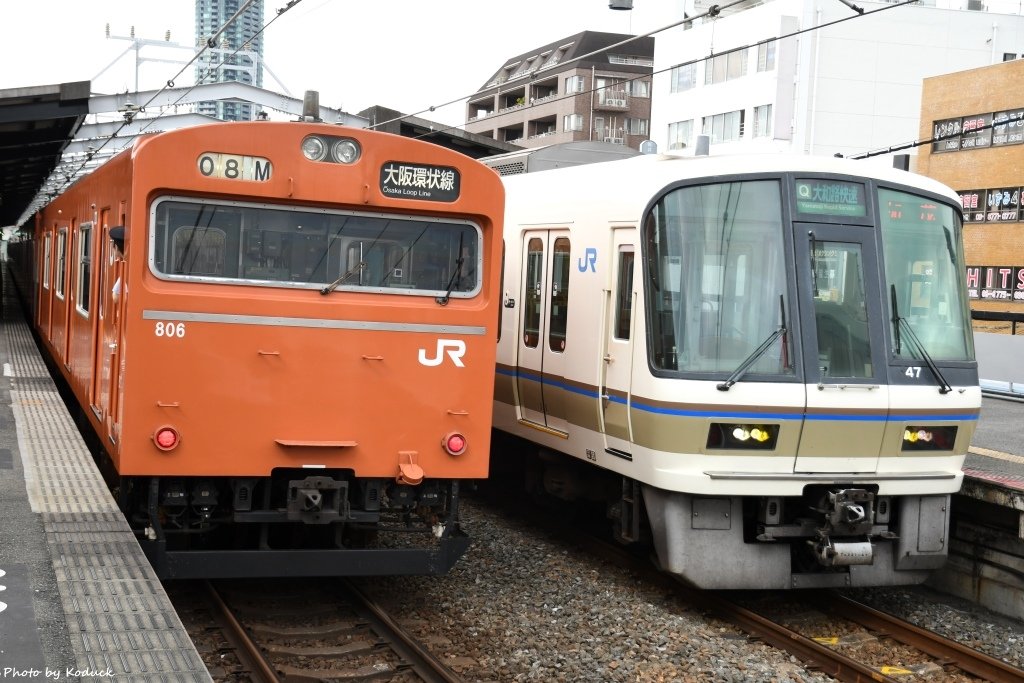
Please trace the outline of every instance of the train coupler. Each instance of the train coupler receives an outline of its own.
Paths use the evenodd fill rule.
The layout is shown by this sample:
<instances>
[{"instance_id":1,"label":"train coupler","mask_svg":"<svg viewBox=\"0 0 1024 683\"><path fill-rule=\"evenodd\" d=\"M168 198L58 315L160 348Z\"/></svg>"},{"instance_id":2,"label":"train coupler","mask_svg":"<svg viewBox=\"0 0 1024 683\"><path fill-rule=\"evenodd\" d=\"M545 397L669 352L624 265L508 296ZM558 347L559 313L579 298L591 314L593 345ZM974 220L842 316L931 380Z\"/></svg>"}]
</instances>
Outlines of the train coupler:
<instances>
[{"instance_id":1,"label":"train coupler","mask_svg":"<svg viewBox=\"0 0 1024 683\"><path fill-rule=\"evenodd\" d=\"M349 513L348 498L348 482L336 480L329 477L317 476L288 482L287 509L287 518L291 521L300 521L307 524L327 524L341 521L347 518Z\"/></svg>"}]
</instances>

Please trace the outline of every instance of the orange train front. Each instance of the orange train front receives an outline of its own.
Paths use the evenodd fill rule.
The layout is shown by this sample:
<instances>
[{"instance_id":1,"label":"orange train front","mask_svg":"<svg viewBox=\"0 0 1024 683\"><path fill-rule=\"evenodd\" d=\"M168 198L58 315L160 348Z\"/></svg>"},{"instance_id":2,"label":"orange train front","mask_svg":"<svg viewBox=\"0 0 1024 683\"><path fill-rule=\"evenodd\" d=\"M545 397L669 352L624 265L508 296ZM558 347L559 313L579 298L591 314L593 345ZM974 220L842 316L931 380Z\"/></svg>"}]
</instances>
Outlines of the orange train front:
<instances>
[{"instance_id":1,"label":"orange train front","mask_svg":"<svg viewBox=\"0 0 1024 683\"><path fill-rule=\"evenodd\" d=\"M504 192L496 173L467 157L425 142L380 133L321 124L255 122L201 126L148 137L79 182L37 215L35 237L35 321L46 351L66 378L117 475L118 502L161 577L441 573L449 569L469 544L458 522L459 480L487 477Z\"/></svg>"}]
</instances>

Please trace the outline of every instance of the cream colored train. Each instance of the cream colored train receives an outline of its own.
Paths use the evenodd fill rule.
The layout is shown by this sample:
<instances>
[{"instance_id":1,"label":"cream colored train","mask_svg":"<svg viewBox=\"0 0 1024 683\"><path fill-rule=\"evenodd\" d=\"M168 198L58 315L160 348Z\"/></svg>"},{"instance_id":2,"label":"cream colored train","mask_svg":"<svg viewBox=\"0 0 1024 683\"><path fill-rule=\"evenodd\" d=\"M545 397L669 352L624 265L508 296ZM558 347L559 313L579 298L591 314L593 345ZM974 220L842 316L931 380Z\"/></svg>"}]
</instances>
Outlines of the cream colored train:
<instances>
[{"instance_id":1,"label":"cream colored train","mask_svg":"<svg viewBox=\"0 0 1024 683\"><path fill-rule=\"evenodd\" d=\"M494 417L496 429L535 443L537 448L504 449L503 456L525 463L537 487L564 499L602 502L621 542L653 541L662 568L699 587L749 589L887 585L921 582L947 558L950 496L961 486L961 467L979 415L981 399L965 285L961 211L956 193L929 178L860 161L773 155L679 157L657 154L506 176L505 258ZM510 463L494 460L497 472Z\"/></svg>"}]
</instances>

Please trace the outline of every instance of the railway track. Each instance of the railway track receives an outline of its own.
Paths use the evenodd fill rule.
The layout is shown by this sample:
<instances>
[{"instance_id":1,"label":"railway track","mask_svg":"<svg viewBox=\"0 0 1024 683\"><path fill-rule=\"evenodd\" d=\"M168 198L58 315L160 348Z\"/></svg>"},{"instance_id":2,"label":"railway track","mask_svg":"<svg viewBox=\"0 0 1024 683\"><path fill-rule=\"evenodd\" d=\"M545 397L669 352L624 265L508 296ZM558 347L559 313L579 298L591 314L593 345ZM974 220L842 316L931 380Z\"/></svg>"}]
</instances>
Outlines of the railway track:
<instances>
[{"instance_id":1,"label":"railway track","mask_svg":"<svg viewBox=\"0 0 1024 683\"><path fill-rule=\"evenodd\" d=\"M736 596L684 588L685 599L700 605L724 619L739 626L751 636L793 654L812 667L843 681L896 681L912 675L949 681L989 681L993 683L1024 683L1024 671L959 643L857 602L834 591L819 591L781 596L770 593Z\"/></svg>"},{"instance_id":2,"label":"railway track","mask_svg":"<svg viewBox=\"0 0 1024 683\"><path fill-rule=\"evenodd\" d=\"M834 591L794 592L747 592L707 591L692 588L657 570L648 559L628 553L621 547L557 522L557 516L534 516L526 514L534 523L607 560L636 573L648 581L665 587L684 602L699 608L742 630L748 637L789 653L811 668L827 674L838 680L859 683L863 681L894 682L915 675L948 681L990 681L994 683L1024 683L1024 671L964 645L857 602ZM491 503L502 505L500 496Z\"/></svg>"},{"instance_id":3,"label":"railway track","mask_svg":"<svg viewBox=\"0 0 1024 683\"><path fill-rule=\"evenodd\" d=\"M462 679L411 636L349 581L335 579L304 583L280 582L189 583L171 591L183 619L197 644L215 681L250 681L254 683L312 683L316 681L389 681L397 683L462 683Z\"/></svg>"}]
</instances>

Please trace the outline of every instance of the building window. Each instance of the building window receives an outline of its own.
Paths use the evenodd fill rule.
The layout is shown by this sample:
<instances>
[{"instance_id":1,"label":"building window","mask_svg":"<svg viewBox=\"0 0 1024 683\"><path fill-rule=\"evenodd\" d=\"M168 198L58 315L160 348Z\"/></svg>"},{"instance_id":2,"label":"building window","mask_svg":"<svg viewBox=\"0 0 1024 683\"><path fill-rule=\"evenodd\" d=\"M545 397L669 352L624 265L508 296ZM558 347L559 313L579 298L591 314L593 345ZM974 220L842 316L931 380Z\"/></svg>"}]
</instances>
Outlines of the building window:
<instances>
[{"instance_id":1,"label":"building window","mask_svg":"<svg viewBox=\"0 0 1024 683\"><path fill-rule=\"evenodd\" d=\"M648 135L648 120L639 118L627 118L626 121L627 134L632 135Z\"/></svg>"},{"instance_id":2,"label":"building window","mask_svg":"<svg viewBox=\"0 0 1024 683\"><path fill-rule=\"evenodd\" d=\"M582 76L570 76L565 79L565 93L573 93L582 92L584 88L584 80Z\"/></svg>"},{"instance_id":3,"label":"building window","mask_svg":"<svg viewBox=\"0 0 1024 683\"><path fill-rule=\"evenodd\" d=\"M572 114L564 116L563 130L567 132L572 131L581 131L583 126L583 118L581 114Z\"/></svg>"},{"instance_id":4,"label":"building window","mask_svg":"<svg viewBox=\"0 0 1024 683\"><path fill-rule=\"evenodd\" d=\"M633 80L629 82L628 91L631 97L650 98L650 82L646 80Z\"/></svg>"},{"instance_id":5,"label":"building window","mask_svg":"<svg viewBox=\"0 0 1024 683\"><path fill-rule=\"evenodd\" d=\"M692 136L693 128L693 119L689 120L670 123L668 127L668 149L682 149L688 145Z\"/></svg>"},{"instance_id":6,"label":"building window","mask_svg":"<svg viewBox=\"0 0 1024 683\"><path fill-rule=\"evenodd\" d=\"M754 122L753 137L772 137L772 104L765 105L754 107Z\"/></svg>"},{"instance_id":7,"label":"building window","mask_svg":"<svg viewBox=\"0 0 1024 683\"><path fill-rule=\"evenodd\" d=\"M569 47L571 47L572 43L562 46L548 55L541 66L543 68L553 66L560 62L562 58L565 54Z\"/></svg>"},{"instance_id":8,"label":"building window","mask_svg":"<svg viewBox=\"0 0 1024 683\"><path fill-rule=\"evenodd\" d=\"M1002 61L1006 62L1007 61L1012 61L1016 59L1018 54L1014 53L1003 53L1003 57Z\"/></svg>"},{"instance_id":9,"label":"building window","mask_svg":"<svg viewBox=\"0 0 1024 683\"><path fill-rule=\"evenodd\" d=\"M744 109L705 117L703 119L703 134L710 136L711 143L735 141L740 139L743 133Z\"/></svg>"},{"instance_id":10,"label":"building window","mask_svg":"<svg viewBox=\"0 0 1024 683\"><path fill-rule=\"evenodd\" d=\"M730 53L718 55L705 61L705 85L723 82L744 76L747 70L747 49L741 49Z\"/></svg>"},{"instance_id":11,"label":"building window","mask_svg":"<svg viewBox=\"0 0 1024 683\"><path fill-rule=\"evenodd\" d=\"M671 81L670 90L671 93L682 92L691 89L696 85L696 64L688 64L680 66L671 69L670 74Z\"/></svg>"},{"instance_id":12,"label":"building window","mask_svg":"<svg viewBox=\"0 0 1024 683\"><path fill-rule=\"evenodd\" d=\"M775 66L776 44L775 40L758 45L757 66L757 71L762 72L774 70Z\"/></svg>"}]
</instances>

